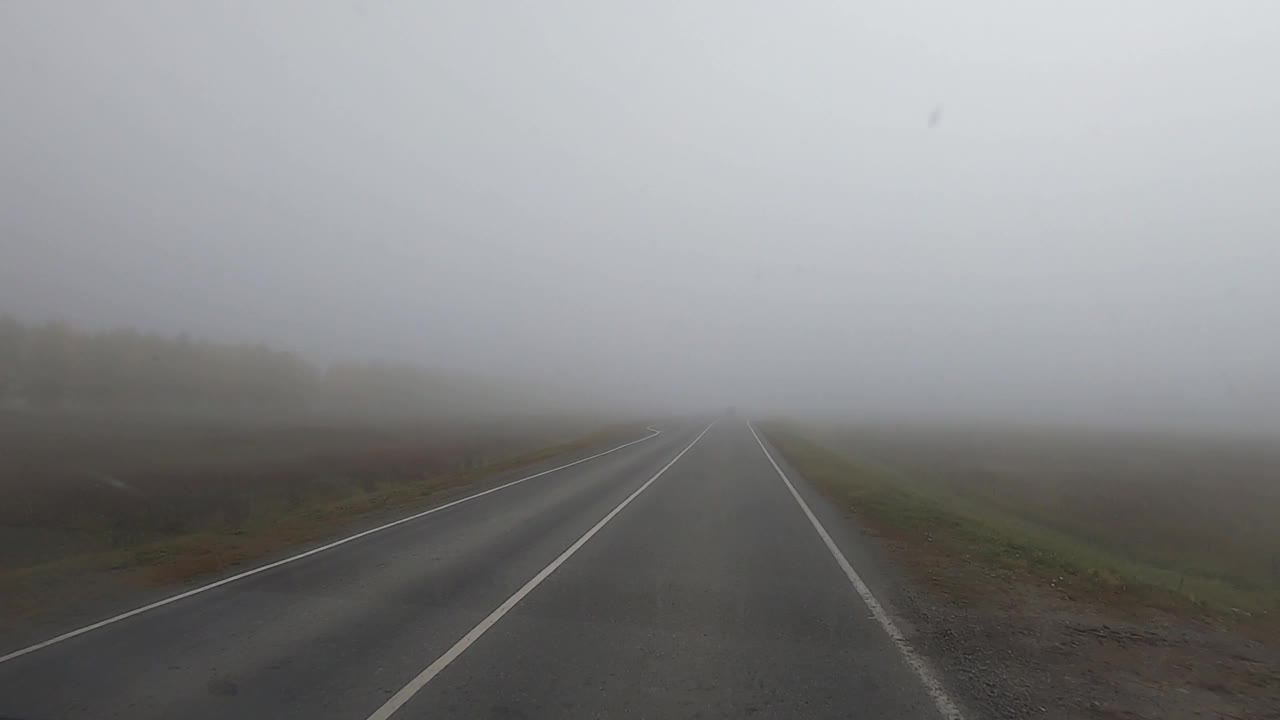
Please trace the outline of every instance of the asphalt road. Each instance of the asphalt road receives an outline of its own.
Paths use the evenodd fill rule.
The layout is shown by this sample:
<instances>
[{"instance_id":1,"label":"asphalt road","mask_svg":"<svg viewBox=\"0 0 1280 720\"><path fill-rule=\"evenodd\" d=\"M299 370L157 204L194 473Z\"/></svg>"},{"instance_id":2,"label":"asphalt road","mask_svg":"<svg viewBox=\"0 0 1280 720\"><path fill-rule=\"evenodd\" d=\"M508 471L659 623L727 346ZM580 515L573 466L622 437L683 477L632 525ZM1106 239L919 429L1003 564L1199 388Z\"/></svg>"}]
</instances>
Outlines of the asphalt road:
<instances>
[{"instance_id":1,"label":"asphalt road","mask_svg":"<svg viewBox=\"0 0 1280 720\"><path fill-rule=\"evenodd\" d=\"M856 536L833 527L840 518L796 477L792 493L744 420L723 417L712 426L672 426L650 439L99 628L0 663L0 718L28 720L63 718L434 718L775 717L938 718L938 702L918 670L855 587L814 524L823 524L854 567L861 553Z\"/></svg>"}]
</instances>

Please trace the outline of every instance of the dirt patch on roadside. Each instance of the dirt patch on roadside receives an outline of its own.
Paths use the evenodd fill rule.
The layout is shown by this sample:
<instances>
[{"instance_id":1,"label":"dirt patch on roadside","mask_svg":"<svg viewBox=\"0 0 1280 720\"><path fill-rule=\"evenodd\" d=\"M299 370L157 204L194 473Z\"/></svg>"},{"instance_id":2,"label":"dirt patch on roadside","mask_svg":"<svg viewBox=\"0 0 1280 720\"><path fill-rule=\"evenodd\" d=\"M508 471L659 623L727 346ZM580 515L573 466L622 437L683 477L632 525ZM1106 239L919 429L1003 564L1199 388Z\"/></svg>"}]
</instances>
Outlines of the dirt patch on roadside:
<instances>
[{"instance_id":1,"label":"dirt patch on roadside","mask_svg":"<svg viewBox=\"0 0 1280 720\"><path fill-rule=\"evenodd\" d=\"M840 452L774 425L765 432L793 468L833 501L882 551L899 580L882 589L912 643L935 664L970 720L1028 718L1110 720L1220 718L1227 720L1280 718L1280 598L1258 573L1214 578L1190 560L1208 552L1230 562L1234 544L1202 542L1187 550L1176 532L1162 536L1160 547L1173 554L1175 569L1137 562L1128 555L1135 538L1126 539L1125 528L1083 539L1040 522L1045 517L1066 516L1079 526L1096 520L1075 505L1049 500L1047 516L1017 497L1018 487L937 485L909 472L870 463L848 451ZM1134 528L1153 520L1130 514L1107 520Z\"/></svg>"},{"instance_id":2,"label":"dirt patch on roadside","mask_svg":"<svg viewBox=\"0 0 1280 720\"><path fill-rule=\"evenodd\" d=\"M1012 578L1003 573L987 573L982 567L889 528L871 526L888 558L904 569L910 584L893 603L912 629L911 641L938 665L951 688L975 718L1092 718L1103 719L1280 718L1280 646L1252 631L1137 607L1118 610L1071 596L1070 592L1034 578Z\"/></svg>"}]
</instances>

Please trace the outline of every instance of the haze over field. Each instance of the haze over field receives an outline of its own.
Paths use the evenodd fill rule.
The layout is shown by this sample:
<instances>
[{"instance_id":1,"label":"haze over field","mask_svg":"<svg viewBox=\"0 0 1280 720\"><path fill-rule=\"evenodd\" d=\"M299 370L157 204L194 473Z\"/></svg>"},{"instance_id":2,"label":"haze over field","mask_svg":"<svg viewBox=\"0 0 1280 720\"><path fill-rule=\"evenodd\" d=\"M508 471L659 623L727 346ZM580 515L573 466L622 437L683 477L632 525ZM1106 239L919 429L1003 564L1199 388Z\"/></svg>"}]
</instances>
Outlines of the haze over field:
<instances>
[{"instance_id":1,"label":"haze over field","mask_svg":"<svg viewBox=\"0 0 1280 720\"><path fill-rule=\"evenodd\" d=\"M978 418L1280 430L1280 83L1280 7L1268 2L868 3L417 4L370 1L343 3L4 3L0 24L0 309L28 322L56 318L95 329L120 326L227 341L261 341L326 362L381 360L578 389L634 410L683 410L730 403L761 410L905 417Z\"/></svg>"}]
</instances>

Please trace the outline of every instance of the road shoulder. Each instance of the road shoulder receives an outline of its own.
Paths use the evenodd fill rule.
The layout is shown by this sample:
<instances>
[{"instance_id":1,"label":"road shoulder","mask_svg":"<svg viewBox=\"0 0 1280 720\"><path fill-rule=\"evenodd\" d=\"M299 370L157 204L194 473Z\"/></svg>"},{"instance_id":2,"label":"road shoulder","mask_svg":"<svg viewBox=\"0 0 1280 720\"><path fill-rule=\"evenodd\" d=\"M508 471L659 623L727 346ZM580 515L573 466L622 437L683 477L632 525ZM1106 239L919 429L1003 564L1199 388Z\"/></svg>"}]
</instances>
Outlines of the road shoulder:
<instances>
[{"instance_id":1,"label":"road shoulder","mask_svg":"<svg viewBox=\"0 0 1280 720\"><path fill-rule=\"evenodd\" d=\"M1280 717L1280 653L1274 645L1219 624L1147 609L1122 611L1073 595L1058 582L997 572L975 557L967 557L925 532L901 527L858 511L838 489L811 481L772 443L769 448L871 589L899 622L904 634L933 664L972 718L1115 718Z\"/></svg>"}]
</instances>

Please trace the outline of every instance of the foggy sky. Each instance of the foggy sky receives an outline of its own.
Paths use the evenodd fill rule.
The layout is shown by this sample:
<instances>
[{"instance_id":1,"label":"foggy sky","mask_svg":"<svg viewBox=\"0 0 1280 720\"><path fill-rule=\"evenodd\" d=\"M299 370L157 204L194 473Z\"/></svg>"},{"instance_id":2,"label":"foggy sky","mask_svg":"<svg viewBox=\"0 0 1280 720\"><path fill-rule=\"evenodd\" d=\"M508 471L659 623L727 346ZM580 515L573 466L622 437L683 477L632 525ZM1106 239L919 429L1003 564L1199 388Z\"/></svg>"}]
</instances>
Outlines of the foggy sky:
<instances>
[{"instance_id":1,"label":"foggy sky","mask_svg":"<svg viewBox=\"0 0 1280 720\"><path fill-rule=\"evenodd\" d=\"M735 404L751 408L864 415L981 417L1280 428L1280 7L1270 2L1109 2L463 3L111 3L25 1L0 6L0 312L96 327L131 326L222 340L261 340L323 360L382 359L526 379L657 410Z\"/></svg>"}]
</instances>

